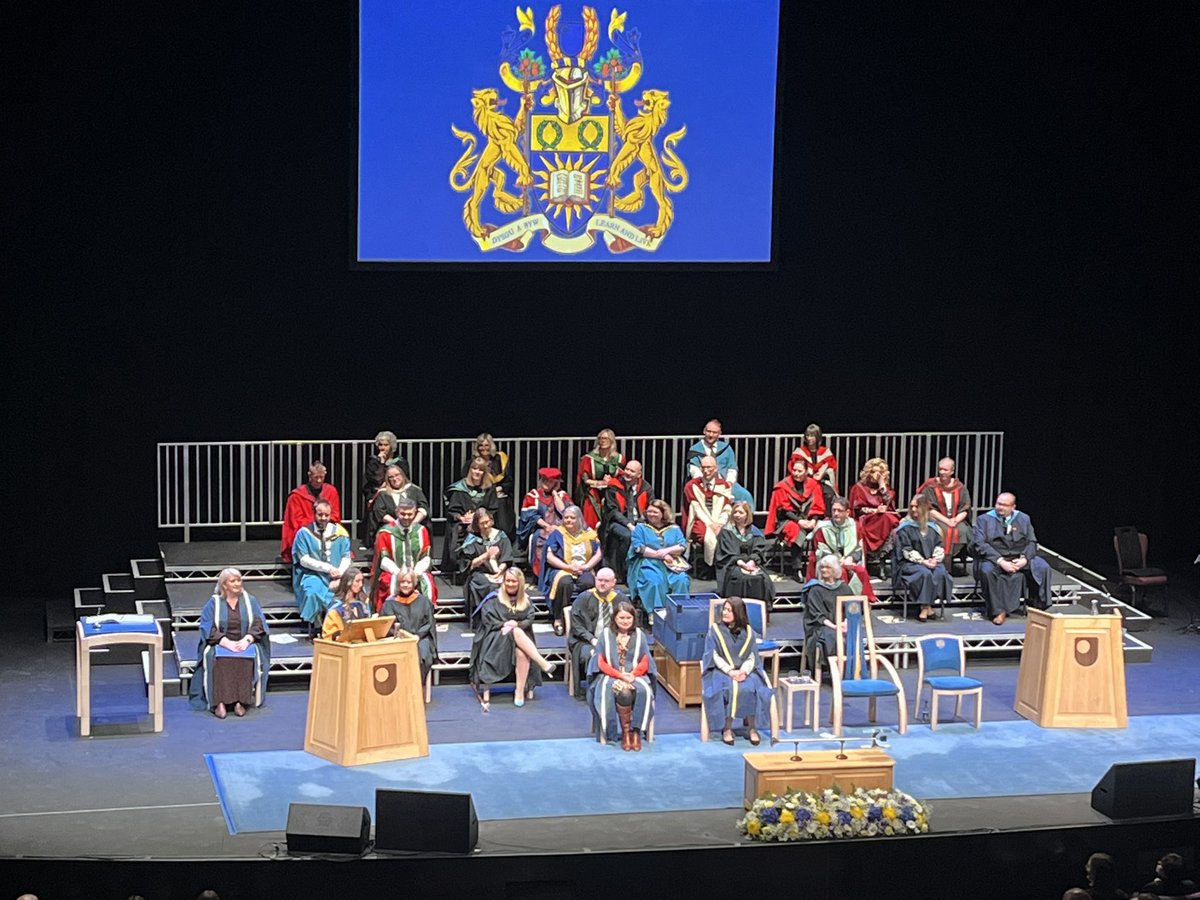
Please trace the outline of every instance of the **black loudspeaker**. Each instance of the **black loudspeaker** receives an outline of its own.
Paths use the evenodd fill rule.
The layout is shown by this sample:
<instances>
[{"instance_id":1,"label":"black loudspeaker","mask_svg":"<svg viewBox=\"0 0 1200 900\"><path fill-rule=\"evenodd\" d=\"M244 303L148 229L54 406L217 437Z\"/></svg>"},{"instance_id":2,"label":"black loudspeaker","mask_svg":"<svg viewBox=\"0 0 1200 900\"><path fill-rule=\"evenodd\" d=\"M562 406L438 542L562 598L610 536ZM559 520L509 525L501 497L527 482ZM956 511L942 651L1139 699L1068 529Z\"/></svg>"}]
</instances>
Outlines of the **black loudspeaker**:
<instances>
[{"instance_id":1,"label":"black loudspeaker","mask_svg":"<svg viewBox=\"0 0 1200 900\"><path fill-rule=\"evenodd\" d=\"M1118 819L1191 814L1196 761L1192 758L1134 763L1118 763L1111 766L1092 791L1091 806L1097 811L1111 818Z\"/></svg>"},{"instance_id":2,"label":"black loudspeaker","mask_svg":"<svg viewBox=\"0 0 1200 900\"><path fill-rule=\"evenodd\" d=\"M369 811L365 807L290 803L286 830L287 852L291 855L327 854L345 854L362 855L366 850L369 840L371 821Z\"/></svg>"},{"instance_id":3,"label":"black loudspeaker","mask_svg":"<svg viewBox=\"0 0 1200 900\"><path fill-rule=\"evenodd\" d=\"M376 820L375 846L376 852L399 851L430 851L460 853L471 853L478 841L478 821L471 793L433 792L377 789L375 810Z\"/></svg>"}]
</instances>

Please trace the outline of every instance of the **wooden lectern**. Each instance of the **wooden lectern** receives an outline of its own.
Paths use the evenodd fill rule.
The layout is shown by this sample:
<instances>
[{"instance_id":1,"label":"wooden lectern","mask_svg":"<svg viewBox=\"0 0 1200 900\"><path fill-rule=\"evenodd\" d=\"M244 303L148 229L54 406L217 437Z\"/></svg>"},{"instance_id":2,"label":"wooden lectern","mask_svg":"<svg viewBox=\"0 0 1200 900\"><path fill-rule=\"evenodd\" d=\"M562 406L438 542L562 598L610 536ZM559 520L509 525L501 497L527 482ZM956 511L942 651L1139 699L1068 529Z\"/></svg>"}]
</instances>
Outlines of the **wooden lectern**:
<instances>
[{"instance_id":1,"label":"wooden lectern","mask_svg":"<svg viewBox=\"0 0 1200 900\"><path fill-rule=\"evenodd\" d=\"M416 637L404 636L397 638L354 643L316 639L304 747L306 751L344 766L428 756L428 741Z\"/></svg>"},{"instance_id":2,"label":"wooden lectern","mask_svg":"<svg viewBox=\"0 0 1200 900\"><path fill-rule=\"evenodd\" d=\"M1123 619L1118 615L1094 615L1084 607L1072 605L1045 611L1030 608L1018 678L1015 712L1043 727L1122 728L1127 727L1127 716L1122 627Z\"/></svg>"}]
</instances>

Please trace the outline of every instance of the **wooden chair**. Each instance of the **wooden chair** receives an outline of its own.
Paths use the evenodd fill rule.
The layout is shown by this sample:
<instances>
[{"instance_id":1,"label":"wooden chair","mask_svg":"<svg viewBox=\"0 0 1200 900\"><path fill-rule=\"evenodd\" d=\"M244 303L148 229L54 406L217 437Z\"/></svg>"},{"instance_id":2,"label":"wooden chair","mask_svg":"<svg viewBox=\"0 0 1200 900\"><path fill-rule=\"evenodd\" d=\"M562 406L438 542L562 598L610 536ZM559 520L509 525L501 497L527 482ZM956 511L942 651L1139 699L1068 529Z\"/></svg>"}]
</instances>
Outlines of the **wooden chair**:
<instances>
[{"instance_id":1,"label":"wooden chair","mask_svg":"<svg viewBox=\"0 0 1200 900\"><path fill-rule=\"evenodd\" d=\"M766 601L745 597L743 600L751 626L760 636L759 657L772 659L772 667L768 685L773 691L778 687L779 659L780 645L766 639L765 633L767 618ZM780 726L777 698L773 693L770 706L770 734L772 743L778 742ZM703 701L700 705L700 733L702 742L708 741L710 730ZM710 627L716 620L717 612L724 603L726 598L711 598L709 604L709 614L708 618Z\"/></svg>"},{"instance_id":2,"label":"wooden chair","mask_svg":"<svg viewBox=\"0 0 1200 900\"><path fill-rule=\"evenodd\" d=\"M831 718L834 734L841 736L843 728L843 707L845 698L867 697L869 701L868 722L875 723L878 697L896 696L898 704L898 732L903 735L907 729L907 710L904 689L894 665L877 652L874 640L872 622L866 597L859 595L837 597L836 624L837 655L830 661L832 696ZM878 678L880 665L884 668L889 679Z\"/></svg>"},{"instance_id":3,"label":"wooden chair","mask_svg":"<svg viewBox=\"0 0 1200 900\"><path fill-rule=\"evenodd\" d=\"M938 719L938 706L941 696L954 696L956 701L954 715L957 719L961 714L963 696L975 696L975 727L980 729L983 685L979 680L965 676L965 650L961 636L947 633L935 633L922 636L916 640L918 667L917 685L918 689L914 701L914 718L919 715L919 704L926 684L931 688L930 724L931 730L936 730Z\"/></svg>"}]
</instances>

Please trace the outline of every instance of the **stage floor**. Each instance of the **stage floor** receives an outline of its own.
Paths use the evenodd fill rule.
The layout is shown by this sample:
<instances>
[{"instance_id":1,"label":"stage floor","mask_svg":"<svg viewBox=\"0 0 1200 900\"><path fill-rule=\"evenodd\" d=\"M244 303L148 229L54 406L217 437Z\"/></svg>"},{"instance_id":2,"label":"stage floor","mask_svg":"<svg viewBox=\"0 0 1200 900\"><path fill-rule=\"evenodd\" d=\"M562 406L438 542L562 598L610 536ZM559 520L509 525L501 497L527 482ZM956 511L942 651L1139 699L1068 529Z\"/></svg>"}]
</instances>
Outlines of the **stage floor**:
<instances>
[{"instance_id":1,"label":"stage floor","mask_svg":"<svg viewBox=\"0 0 1200 900\"><path fill-rule=\"evenodd\" d=\"M135 666L93 667L93 738L80 738L74 711L73 645L43 641L37 616L13 619L0 672L0 714L4 723L0 759L5 775L0 791L0 844L3 854L43 857L242 858L273 854L284 836L272 833L229 836L203 757L205 753L301 748L308 691L277 684L268 694L266 706L242 719L221 720L190 710L184 697L166 697L164 731L153 735L146 715L141 671ZM735 808L691 813L651 813L622 817L619 830L601 816L485 822L480 826L483 852L499 854L566 850L725 845L740 843L733 824L740 813ZM445 684L437 688L427 714L431 743L584 737L590 722L584 704L567 697L560 680L539 689L537 698L520 711L502 697L484 717L466 684ZM1126 668L1130 716L1200 713L1200 635L1177 632L1198 604L1176 592L1172 606L1182 618L1153 620L1147 639L1155 646L1154 662ZM937 798L937 830L1025 827L1050 823L1095 823L1085 797L1027 798ZM972 662L970 672L985 681L983 738L991 721L1015 719L1016 661ZM697 733L698 709L680 709L661 692L656 729L661 734ZM849 728L866 725L864 709L851 710L846 719ZM1163 747L1163 756L1195 755L1194 747ZM911 706L916 668L902 672ZM880 724L894 723L894 710L880 706ZM613 750L622 765L636 765L639 758ZM741 741L731 754L750 749ZM968 753L957 764L972 766ZM928 727L913 721L911 730Z\"/></svg>"}]
</instances>

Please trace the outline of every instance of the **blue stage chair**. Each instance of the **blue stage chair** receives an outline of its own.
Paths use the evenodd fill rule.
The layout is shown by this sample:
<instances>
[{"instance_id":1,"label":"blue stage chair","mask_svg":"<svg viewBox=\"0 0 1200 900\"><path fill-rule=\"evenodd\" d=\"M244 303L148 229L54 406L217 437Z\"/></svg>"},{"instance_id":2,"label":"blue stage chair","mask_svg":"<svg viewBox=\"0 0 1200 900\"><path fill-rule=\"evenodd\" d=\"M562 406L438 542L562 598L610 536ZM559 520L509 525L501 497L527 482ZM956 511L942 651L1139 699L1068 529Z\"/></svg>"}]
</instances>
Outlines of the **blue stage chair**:
<instances>
[{"instance_id":1,"label":"blue stage chair","mask_svg":"<svg viewBox=\"0 0 1200 900\"><path fill-rule=\"evenodd\" d=\"M833 693L831 715L833 732L841 737L843 725L843 706L845 698L867 697L869 701L868 722L875 723L878 697L896 697L898 705L898 732L903 735L907 729L907 711L904 690L895 668L890 661L878 654L874 641L872 624L865 595L838 596L835 622L837 626L837 655L829 661ZM890 679L881 679L878 672L880 665L885 669ZM843 634L843 622L847 626Z\"/></svg>"},{"instance_id":2,"label":"blue stage chair","mask_svg":"<svg viewBox=\"0 0 1200 900\"><path fill-rule=\"evenodd\" d=\"M955 714L956 718L960 716L963 696L975 696L975 728L981 728L982 692L983 686L981 681L965 676L965 650L961 636L947 633L936 633L923 636L916 641L918 668L917 692L914 702L914 717L919 716L919 704L926 684L931 688L930 724L931 730L936 730L938 719L938 704L941 696L955 696Z\"/></svg>"}]
</instances>

